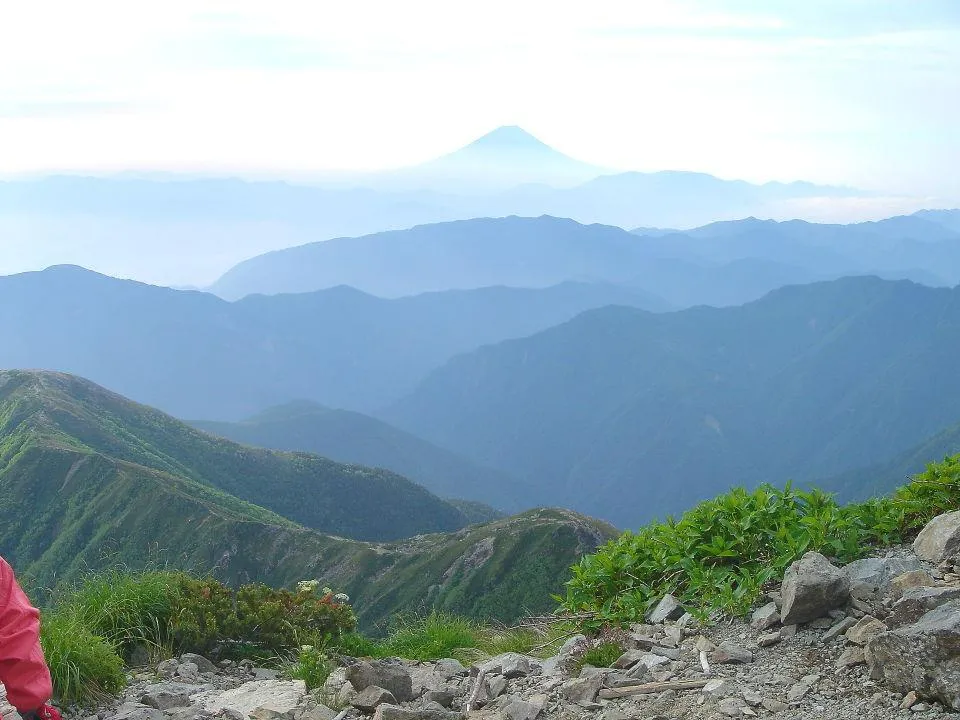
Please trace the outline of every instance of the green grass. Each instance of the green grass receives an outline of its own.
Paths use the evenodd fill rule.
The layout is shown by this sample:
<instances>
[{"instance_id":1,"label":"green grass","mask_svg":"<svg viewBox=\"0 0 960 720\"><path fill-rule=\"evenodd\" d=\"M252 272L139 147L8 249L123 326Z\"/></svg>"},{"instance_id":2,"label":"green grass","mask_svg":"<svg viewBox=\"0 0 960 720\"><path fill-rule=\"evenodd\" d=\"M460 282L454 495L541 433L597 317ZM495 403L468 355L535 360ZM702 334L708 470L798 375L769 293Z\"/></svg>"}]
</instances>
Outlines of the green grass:
<instances>
[{"instance_id":1,"label":"green grass","mask_svg":"<svg viewBox=\"0 0 960 720\"><path fill-rule=\"evenodd\" d=\"M817 490L803 492L766 485L750 492L740 488L698 505L678 519L649 525L635 533L626 532L574 566L565 597L557 598L565 612L590 614L592 627L642 620L653 605L667 592L677 595L690 610L700 615L746 613L760 596L765 586L778 583L787 567L809 550L817 550L843 564L863 556L874 548L905 542L933 516L960 507L960 454L930 466L892 496L844 506L839 505L832 496Z\"/></svg>"},{"instance_id":2,"label":"green grass","mask_svg":"<svg viewBox=\"0 0 960 720\"><path fill-rule=\"evenodd\" d=\"M124 687L126 680L123 661L109 641L93 633L74 615L54 612L44 614L41 627L41 641L45 657L51 672L56 702L63 704L92 704L116 694Z\"/></svg>"},{"instance_id":3,"label":"green grass","mask_svg":"<svg viewBox=\"0 0 960 720\"><path fill-rule=\"evenodd\" d=\"M516 628L484 625L470 619L435 611L426 616L398 617L386 638L379 640L373 640L358 634L345 635L335 649L341 653L359 657L401 657L412 660L429 661L451 657L467 664L508 652L513 652L541 657L547 657L555 653L567 638L579 631L576 625L568 622L546 623L536 628Z\"/></svg>"},{"instance_id":4,"label":"green grass","mask_svg":"<svg viewBox=\"0 0 960 720\"><path fill-rule=\"evenodd\" d=\"M84 577L81 581L60 591L58 598L54 600L58 613L75 618L79 624L113 644L121 653L126 654L136 645L144 647L154 656L167 654L168 628L172 611L178 595L179 573L163 571L131 571L124 569L111 569Z\"/></svg>"},{"instance_id":5,"label":"green grass","mask_svg":"<svg viewBox=\"0 0 960 720\"><path fill-rule=\"evenodd\" d=\"M623 654L624 650L619 644L612 642L603 642L589 649L584 653L579 663L581 667L585 665L590 665L599 668L609 668Z\"/></svg>"}]
</instances>

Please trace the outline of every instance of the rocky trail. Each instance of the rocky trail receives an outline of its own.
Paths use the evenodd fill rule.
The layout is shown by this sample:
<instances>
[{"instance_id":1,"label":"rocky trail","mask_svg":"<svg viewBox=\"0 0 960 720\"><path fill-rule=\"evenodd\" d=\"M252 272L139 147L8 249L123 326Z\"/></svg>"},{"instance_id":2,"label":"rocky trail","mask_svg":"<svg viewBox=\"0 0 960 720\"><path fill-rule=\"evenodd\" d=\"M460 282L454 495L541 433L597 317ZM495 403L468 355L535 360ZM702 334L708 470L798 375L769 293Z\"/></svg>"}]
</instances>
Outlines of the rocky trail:
<instances>
[{"instance_id":1,"label":"rocky trail","mask_svg":"<svg viewBox=\"0 0 960 720\"><path fill-rule=\"evenodd\" d=\"M912 545L839 567L812 551L788 568L780 588L746 620L702 626L671 596L664 597L643 624L636 624L616 639L627 648L611 668L578 667L577 658L589 642L582 636L570 638L554 658L541 659L510 653L467 667L453 659L424 662L343 658L323 686L308 693L302 681L278 679L275 671L255 668L248 662L214 662L196 655L186 655L134 671L124 696L86 720L365 720L647 720L770 717L788 720L883 720L891 718L960 718L960 511L934 518Z\"/></svg>"}]
</instances>

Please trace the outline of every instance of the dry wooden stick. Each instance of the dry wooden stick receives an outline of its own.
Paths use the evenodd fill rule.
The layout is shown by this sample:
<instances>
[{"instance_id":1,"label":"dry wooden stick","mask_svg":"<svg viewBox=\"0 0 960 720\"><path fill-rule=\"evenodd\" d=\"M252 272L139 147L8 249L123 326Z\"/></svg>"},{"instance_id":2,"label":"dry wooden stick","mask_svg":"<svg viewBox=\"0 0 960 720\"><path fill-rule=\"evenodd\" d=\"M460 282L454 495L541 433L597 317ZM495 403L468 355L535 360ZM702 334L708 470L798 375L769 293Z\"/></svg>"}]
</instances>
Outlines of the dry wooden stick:
<instances>
[{"instance_id":1,"label":"dry wooden stick","mask_svg":"<svg viewBox=\"0 0 960 720\"><path fill-rule=\"evenodd\" d=\"M709 680L683 680L679 681L654 682L612 689L601 689L598 696L604 699L615 699L635 695L656 693L667 690L686 690L702 688L708 684Z\"/></svg>"}]
</instances>

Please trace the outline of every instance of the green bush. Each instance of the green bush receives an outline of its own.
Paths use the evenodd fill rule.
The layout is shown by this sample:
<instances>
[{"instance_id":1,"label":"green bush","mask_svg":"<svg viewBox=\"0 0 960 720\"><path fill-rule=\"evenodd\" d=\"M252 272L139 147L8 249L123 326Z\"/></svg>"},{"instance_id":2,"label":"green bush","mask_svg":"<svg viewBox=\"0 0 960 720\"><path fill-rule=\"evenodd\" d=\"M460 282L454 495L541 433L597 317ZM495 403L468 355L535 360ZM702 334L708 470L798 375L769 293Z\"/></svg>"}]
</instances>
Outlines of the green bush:
<instances>
[{"instance_id":1,"label":"green bush","mask_svg":"<svg viewBox=\"0 0 960 720\"><path fill-rule=\"evenodd\" d=\"M350 605L340 601L326 588L318 594L313 583L295 591L270 588L262 584L243 585L235 592L213 579L197 579L183 576L180 580L176 602L170 621L170 632L174 648L224 656L249 654L269 656L304 645L321 645L338 639L355 628L356 620Z\"/></svg>"},{"instance_id":2,"label":"green bush","mask_svg":"<svg viewBox=\"0 0 960 720\"><path fill-rule=\"evenodd\" d=\"M740 488L696 506L677 520L651 524L635 533L626 532L574 566L565 597L557 599L565 612L591 614L590 627L641 620L664 593L674 593L689 608L703 616L718 612L740 614L750 610L766 585L778 582L787 566L809 550L817 550L843 563L866 555L872 548L903 542L937 514L960 507L960 455L932 465L892 496L840 507L831 496L815 489L807 492L763 486L752 492Z\"/></svg>"},{"instance_id":3,"label":"green bush","mask_svg":"<svg viewBox=\"0 0 960 720\"><path fill-rule=\"evenodd\" d=\"M85 705L100 701L121 691L126 681L123 661L109 641L93 633L75 615L53 612L43 614L41 629L41 642L46 660L52 675L55 698L61 704L76 703Z\"/></svg>"}]
</instances>

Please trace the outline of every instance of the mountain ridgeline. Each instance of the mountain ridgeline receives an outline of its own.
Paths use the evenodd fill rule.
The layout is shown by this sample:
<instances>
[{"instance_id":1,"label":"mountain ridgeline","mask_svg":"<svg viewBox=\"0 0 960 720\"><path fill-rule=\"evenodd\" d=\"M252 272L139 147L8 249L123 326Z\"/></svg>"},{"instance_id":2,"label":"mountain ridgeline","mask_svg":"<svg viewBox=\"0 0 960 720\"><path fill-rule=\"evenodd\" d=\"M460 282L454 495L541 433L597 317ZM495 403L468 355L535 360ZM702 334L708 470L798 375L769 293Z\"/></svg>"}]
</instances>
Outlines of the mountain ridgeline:
<instances>
[{"instance_id":1,"label":"mountain ridgeline","mask_svg":"<svg viewBox=\"0 0 960 720\"><path fill-rule=\"evenodd\" d=\"M280 586L313 576L350 594L363 626L372 627L400 611L417 611L437 607L475 617L512 620L526 612L548 610L550 593L560 592L567 566L615 534L612 527L566 511L541 510L449 533L417 534L447 523L457 527L464 521L458 510L398 476L335 463L315 456L254 450L205 435L151 409L126 400L84 380L55 373L1 371L0 388L0 551L32 587L47 587L91 569L121 563L134 568L157 563L215 575L231 582L261 581ZM401 535L412 538L391 544L363 542L330 535L330 531L360 537ZM299 516L298 523L250 500Z\"/></svg>"},{"instance_id":2,"label":"mountain ridgeline","mask_svg":"<svg viewBox=\"0 0 960 720\"><path fill-rule=\"evenodd\" d=\"M956 422L960 378L954 370L960 347L960 289L934 289L907 282L865 277L782 288L753 303L734 308L694 308L666 315L613 307L587 312L564 324L525 339L503 342L456 358L428 377L413 394L384 413L385 419L435 443L518 476L517 499L521 504L536 498L602 517L621 527L636 527L650 518L680 511L733 485L815 480L891 459Z\"/></svg>"},{"instance_id":3,"label":"mountain ridgeline","mask_svg":"<svg viewBox=\"0 0 960 720\"><path fill-rule=\"evenodd\" d=\"M205 293L179 291L108 277L70 266L0 278L0 321L6 334L0 348L0 367L43 368L81 375L132 398L186 419L241 420L272 406L305 399L331 407L370 412L408 394L427 373L455 355L492 342L525 336L571 318L584 310L611 304L658 308L646 295L611 286L568 283L544 289L485 288L473 291L434 293L393 300L380 299L348 287L298 295L254 296L231 304Z\"/></svg>"},{"instance_id":4,"label":"mountain ridgeline","mask_svg":"<svg viewBox=\"0 0 960 720\"><path fill-rule=\"evenodd\" d=\"M420 226L405 230L317 242L256 257L237 265L211 286L211 291L230 299L256 293L309 292L343 283L384 298L441 290L479 288L487 286L544 287L567 281L616 284L646 294L646 302L629 303L652 310L701 304L730 305L751 301L780 286L869 273L893 279L910 279L932 285L960 283L960 235L945 216L913 216L849 225L826 225L795 221L781 223L752 219L715 223L686 232L639 230L632 233L607 225L585 225L555 216L484 218Z\"/></svg>"}]
</instances>

